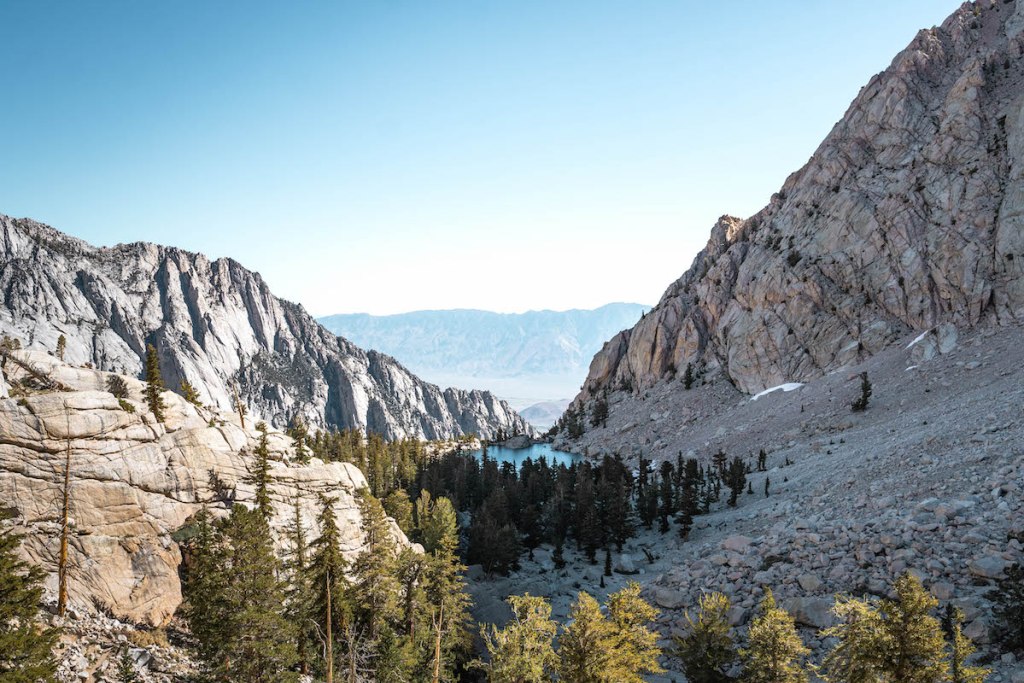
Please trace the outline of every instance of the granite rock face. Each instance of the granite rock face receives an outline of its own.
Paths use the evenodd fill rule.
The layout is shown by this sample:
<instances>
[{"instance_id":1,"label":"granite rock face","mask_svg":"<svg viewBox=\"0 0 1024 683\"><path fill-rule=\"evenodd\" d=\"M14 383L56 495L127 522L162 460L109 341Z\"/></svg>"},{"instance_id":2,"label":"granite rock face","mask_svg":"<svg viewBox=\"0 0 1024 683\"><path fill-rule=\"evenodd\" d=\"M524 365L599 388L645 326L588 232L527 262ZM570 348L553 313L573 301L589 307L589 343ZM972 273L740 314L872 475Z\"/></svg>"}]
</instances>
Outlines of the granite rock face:
<instances>
[{"instance_id":1,"label":"granite rock face","mask_svg":"<svg viewBox=\"0 0 1024 683\"><path fill-rule=\"evenodd\" d=\"M1024 309L1024 1L966 3L939 27L921 31L885 71L872 78L804 167L790 176L766 208L747 220L723 216L713 228L709 242L686 273L668 288L658 305L635 326L610 340L593 360L578 404L607 389L639 391L682 372L688 363L701 370L725 374L742 392L753 393L787 382L805 381L866 358L909 332L949 325L961 328L1021 321Z\"/></svg>"},{"instance_id":2,"label":"granite rock face","mask_svg":"<svg viewBox=\"0 0 1024 683\"><path fill-rule=\"evenodd\" d=\"M215 516L226 515L232 502L252 504L256 492L246 480L254 463L253 453L258 435L249 419L244 430L233 415L194 406L170 391L162 395L167 405L165 423L157 423L142 400L143 382L126 377L130 395L123 406L105 387L107 372L67 366L40 351L14 351L14 356L62 384L62 390L0 400L0 506L25 536L23 551L29 561L48 572L47 593L55 595L64 465L70 457L70 518L69 605L83 614L105 614L133 623L158 626L170 619L182 600L178 569L183 557L174 537L205 504ZM286 526L294 519L296 501L306 534L315 536L320 493L334 498L343 550L352 560L364 547L355 492L367 485L363 474L353 465L312 460L306 466L293 461L293 441L279 432L270 431L272 524L280 550L287 550ZM11 384L23 376L24 370L9 360L3 372ZM401 544L409 543L394 524L392 530Z\"/></svg>"},{"instance_id":3,"label":"granite rock face","mask_svg":"<svg viewBox=\"0 0 1024 683\"><path fill-rule=\"evenodd\" d=\"M174 389L185 378L198 388L202 401L231 410L234 384L252 413L281 428L297 415L313 426L356 427L392 438L408 436L442 440L473 432L487 439L499 430L528 432L529 425L506 404L487 392L441 389L418 378L392 358L373 351L365 351L325 330L299 306L276 298L261 277L228 258L211 261L201 254L145 243L97 248L34 221L0 216L0 332L21 338L27 346L54 350L59 334L66 335L68 361L139 377L148 342L158 349L165 382Z\"/></svg>"}]
</instances>

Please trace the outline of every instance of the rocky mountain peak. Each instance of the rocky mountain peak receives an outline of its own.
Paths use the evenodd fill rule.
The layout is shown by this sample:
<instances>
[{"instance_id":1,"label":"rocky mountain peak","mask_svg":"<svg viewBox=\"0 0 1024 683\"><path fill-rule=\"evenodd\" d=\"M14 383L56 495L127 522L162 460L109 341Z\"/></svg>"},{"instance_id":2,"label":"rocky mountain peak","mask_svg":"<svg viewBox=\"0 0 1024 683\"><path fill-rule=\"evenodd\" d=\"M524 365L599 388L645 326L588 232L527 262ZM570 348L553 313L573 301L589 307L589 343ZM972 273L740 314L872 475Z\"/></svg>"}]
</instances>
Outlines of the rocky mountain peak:
<instances>
[{"instance_id":1,"label":"rocky mountain peak","mask_svg":"<svg viewBox=\"0 0 1024 683\"><path fill-rule=\"evenodd\" d=\"M140 375L147 343L159 350L161 369L168 386L176 387L184 378L197 387L202 400L224 409L232 408L235 386L253 414L281 428L298 415L311 425L364 429L391 438L407 436L441 439L472 433L488 438L501 431L529 431L531 427L506 404L489 393L442 389L421 380L387 355L365 351L325 330L299 306L276 298L262 277L228 258L211 261L201 254L142 242L100 249L34 221L0 216L0 332L20 338L29 346L53 350L59 335L67 336L67 360L135 376Z\"/></svg>"},{"instance_id":2,"label":"rocky mountain peak","mask_svg":"<svg viewBox=\"0 0 1024 683\"><path fill-rule=\"evenodd\" d=\"M945 323L962 327L1018 321L1024 313L1024 71L1024 2L965 3L939 27L921 31L885 71L871 79L804 167L790 176L764 209L746 220L723 216L714 226L708 243L687 272L668 288L658 305L633 328L611 339L594 359L578 404L603 391L630 388L637 392L680 373L687 364L727 377L741 391L752 393L787 382L808 380L870 356L912 330L926 330Z\"/></svg>"}]
</instances>

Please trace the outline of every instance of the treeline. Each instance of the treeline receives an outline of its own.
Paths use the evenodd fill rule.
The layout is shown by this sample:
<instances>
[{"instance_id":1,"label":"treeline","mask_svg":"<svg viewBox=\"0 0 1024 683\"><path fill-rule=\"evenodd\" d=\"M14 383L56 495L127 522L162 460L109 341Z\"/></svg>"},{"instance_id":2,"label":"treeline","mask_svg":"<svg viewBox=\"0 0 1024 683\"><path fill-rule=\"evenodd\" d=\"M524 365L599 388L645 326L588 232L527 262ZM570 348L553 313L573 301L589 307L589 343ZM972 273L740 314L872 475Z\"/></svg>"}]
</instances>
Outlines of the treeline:
<instances>
[{"instance_id":1,"label":"treeline","mask_svg":"<svg viewBox=\"0 0 1024 683\"><path fill-rule=\"evenodd\" d=\"M662 462L655 472L650 462L641 458L637 474L630 470L619 456L606 456L596 464L586 461L565 465L550 465L544 458L524 461L518 470L512 463L500 463L487 456L486 448L481 459L465 453L452 453L421 463L416 485L448 497L458 510L470 513L466 562L482 565L486 572L506 573L516 567L523 552L531 552L544 542L554 547L554 563L561 569L565 544L571 541L594 564L603 549L607 561L612 550L620 551L627 540L635 535L639 525L651 529L656 523L661 533L668 533L674 523L681 538L688 538L695 517L708 512L723 497L723 489L728 491L727 503L734 506L745 489L753 494L748 482L749 466L739 457L730 460L720 451L706 467L693 458ZM759 469L763 467L764 455L758 457Z\"/></svg>"}]
</instances>

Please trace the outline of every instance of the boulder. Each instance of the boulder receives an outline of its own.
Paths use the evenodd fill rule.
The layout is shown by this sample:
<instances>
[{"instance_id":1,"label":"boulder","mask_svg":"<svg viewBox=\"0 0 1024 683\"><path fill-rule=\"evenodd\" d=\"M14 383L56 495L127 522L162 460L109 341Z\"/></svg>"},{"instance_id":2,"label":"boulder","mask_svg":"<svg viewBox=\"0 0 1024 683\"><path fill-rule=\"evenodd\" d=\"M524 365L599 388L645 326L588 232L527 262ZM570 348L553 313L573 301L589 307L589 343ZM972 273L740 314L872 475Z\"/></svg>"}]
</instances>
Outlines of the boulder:
<instances>
[{"instance_id":1,"label":"boulder","mask_svg":"<svg viewBox=\"0 0 1024 683\"><path fill-rule=\"evenodd\" d=\"M975 559L968 563L968 568L971 574L980 577L990 579L997 579L1002 577L1004 571L1009 563L1001 555L987 555Z\"/></svg>"},{"instance_id":2,"label":"boulder","mask_svg":"<svg viewBox=\"0 0 1024 683\"><path fill-rule=\"evenodd\" d=\"M725 539L721 544L723 549L735 552L744 553L751 545L752 539L746 536L740 535L734 535Z\"/></svg>"},{"instance_id":3,"label":"boulder","mask_svg":"<svg viewBox=\"0 0 1024 683\"><path fill-rule=\"evenodd\" d=\"M686 595L681 591L676 589L665 587L656 587L654 594L654 600L656 604L665 609L677 609L683 606L686 602Z\"/></svg>"},{"instance_id":4,"label":"boulder","mask_svg":"<svg viewBox=\"0 0 1024 683\"><path fill-rule=\"evenodd\" d=\"M827 628L835 624L835 616L832 611L833 601L827 598L809 597L791 597L782 601L781 607L792 616L798 624L820 629Z\"/></svg>"}]
</instances>

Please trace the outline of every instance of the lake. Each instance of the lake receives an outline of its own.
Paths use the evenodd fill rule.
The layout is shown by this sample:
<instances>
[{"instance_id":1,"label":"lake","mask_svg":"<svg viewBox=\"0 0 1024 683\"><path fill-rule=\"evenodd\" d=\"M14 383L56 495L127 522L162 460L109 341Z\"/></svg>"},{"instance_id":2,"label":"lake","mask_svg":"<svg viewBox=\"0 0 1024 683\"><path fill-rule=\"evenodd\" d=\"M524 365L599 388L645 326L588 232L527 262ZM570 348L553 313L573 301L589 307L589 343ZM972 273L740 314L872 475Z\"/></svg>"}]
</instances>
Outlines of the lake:
<instances>
[{"instance_id":1,"label":"lake","mask_svg":"<svg viewBox=\"0 0 1024 683\"><path fill-rule=\"evenodd\" d=\"M549 465L563 464L567 466L580 460L581 456L553 449L550 444L537 444L521 449L511 449L493 445L488 447L488 457L500 463L507 462L515 463L517 469L527 457L535 461L542 457L546 458ZM482 451L477 450L470 453L480 459Z\"/></svg>"}]
</instances>

